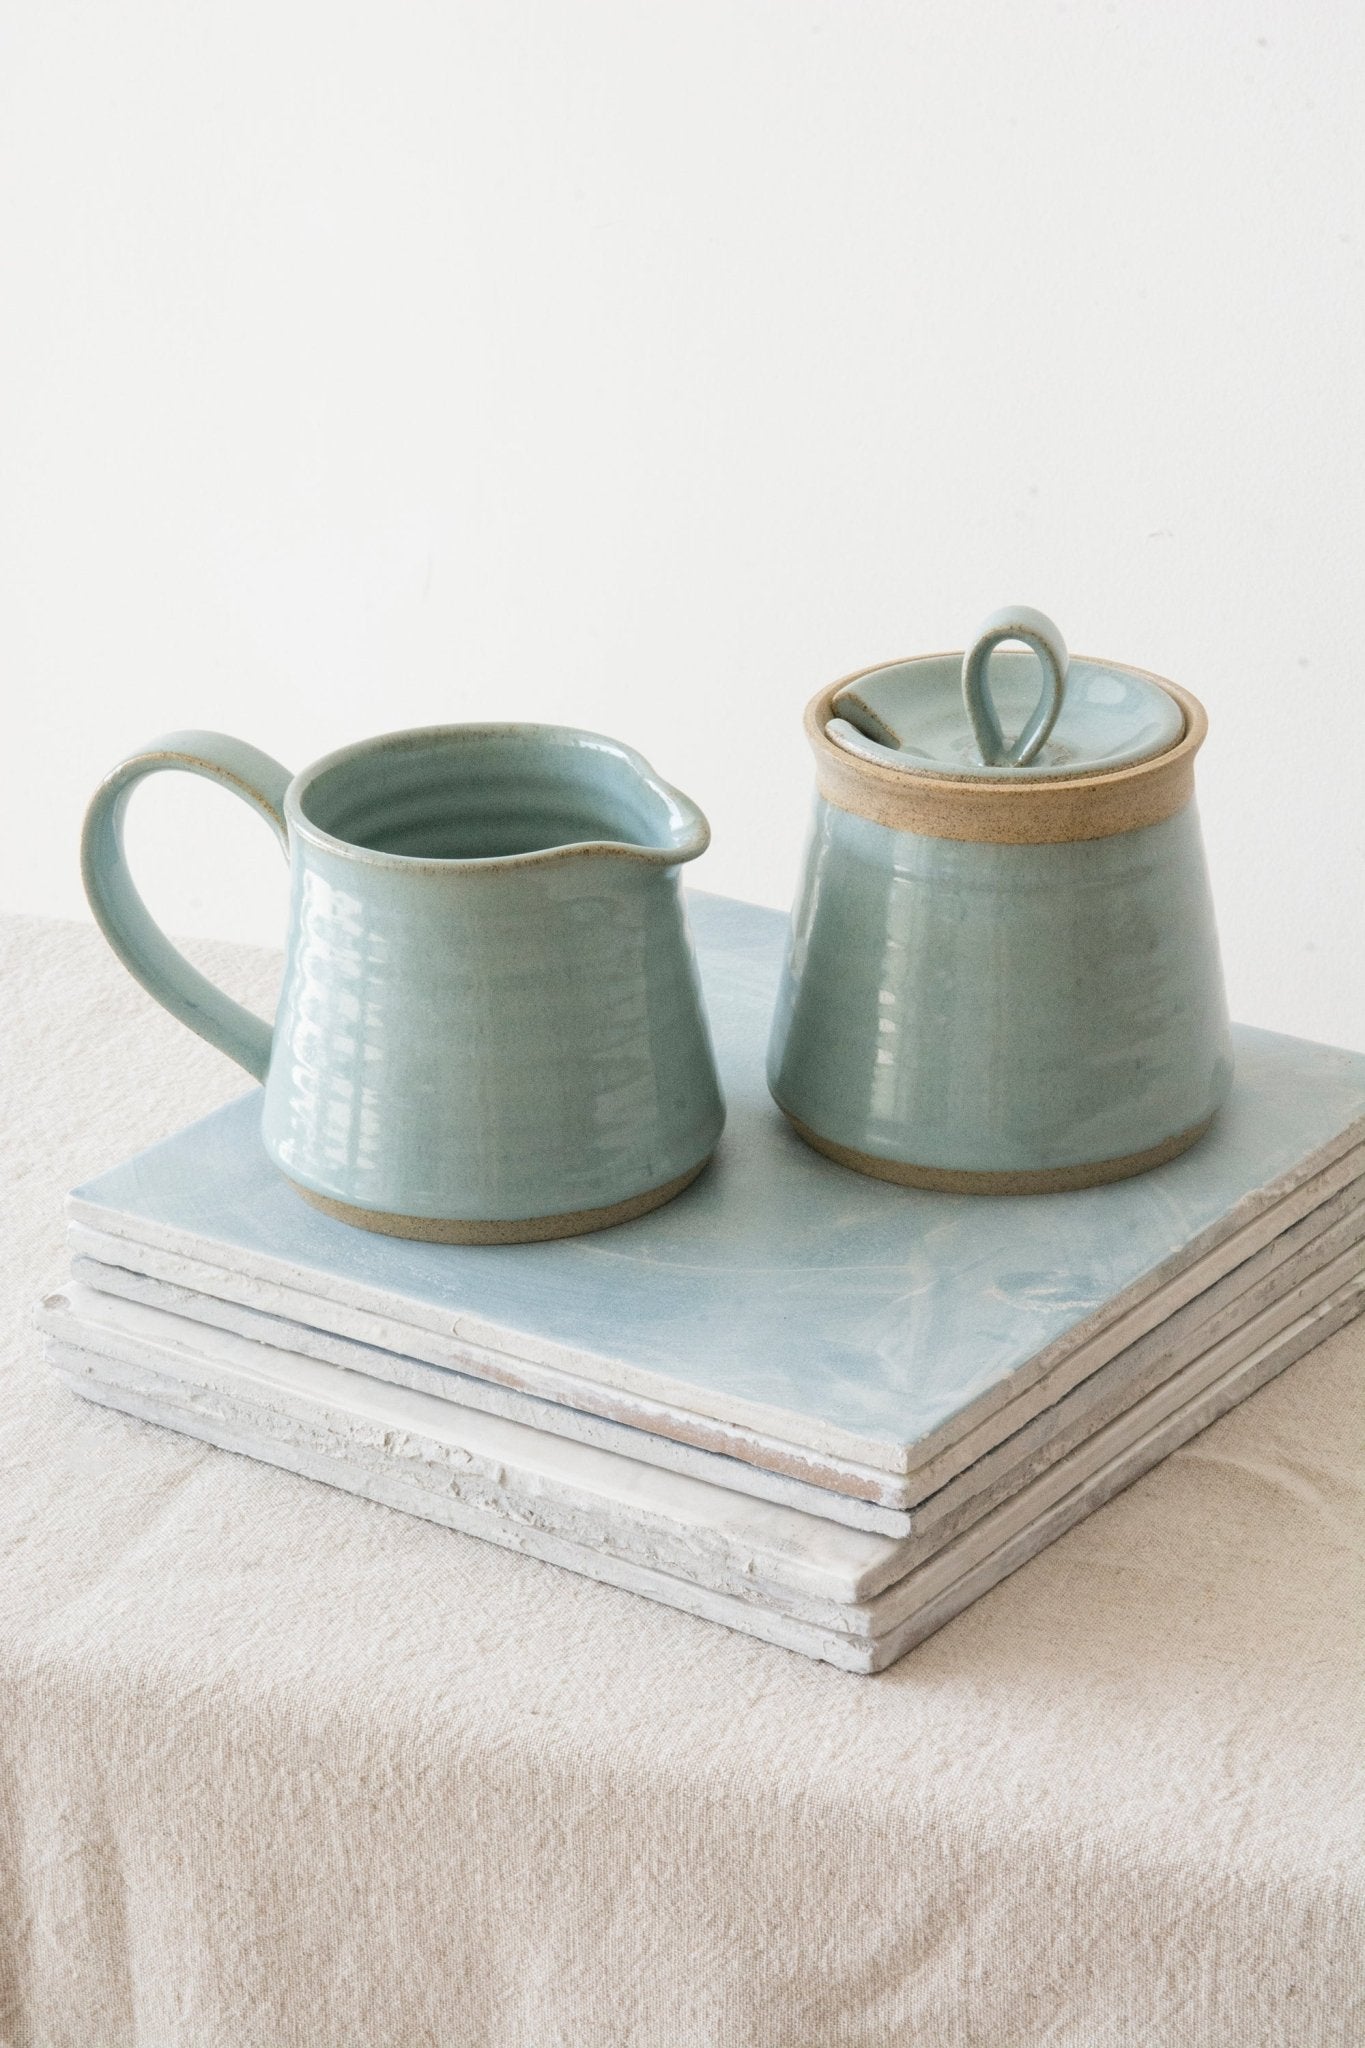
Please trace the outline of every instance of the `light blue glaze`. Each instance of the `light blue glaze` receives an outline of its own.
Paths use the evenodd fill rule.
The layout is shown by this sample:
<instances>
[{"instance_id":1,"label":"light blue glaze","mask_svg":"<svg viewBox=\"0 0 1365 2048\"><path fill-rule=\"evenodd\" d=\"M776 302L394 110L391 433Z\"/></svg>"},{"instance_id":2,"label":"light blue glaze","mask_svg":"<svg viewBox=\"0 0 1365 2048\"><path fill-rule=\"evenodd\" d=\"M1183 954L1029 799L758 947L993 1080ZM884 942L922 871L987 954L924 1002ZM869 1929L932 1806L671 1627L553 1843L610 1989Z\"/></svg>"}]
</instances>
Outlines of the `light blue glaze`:
<instances>
[{"instance_id":1,"label":"light blue glaze","mask_svg":"<svg viewBox=\"0 0 1365 2048\"><path fill-rule=\"evenodd\" d=\"M230 736L190 730L169 733L123 761L106 777L89 806L84 823L81 853L83 881L91 907L110 945L132 975L174 1015L260 1080L270 1063L272 1028L207 981L171 944L147 912L128 869L123 839L126 805L134 787L150 773L174 768L205 777L244 799L266 819L287 856L289 848L283 808L291 774L273 758Z\"/></svg>"},{"instance_id":2,"label":"light blue glaze","mask_svg":"<svg viewBox=\"0 0 1365 2048\"><path fill-rule=\"evenodd\" d=\"M772 910L696 896L689 906L731 1119L726 1142L709 1172L668 1208L605 1233L551 1244L484 1248L407 1243L351 1230L304 1206L271 1169L260 1145L258 1090L75 1190L76 1213L92 1224L286 1278L315 1295L363 1303L434 1329L468 1334L479 1327L523 1333L499 1348L563 1362L580 1373L593 1356L618 1362L617 1383L701 1413L741 1422L761 1411L771 1432L887 1465L1105 1307L1250 1218L1259 1192L1296 1171L1365 1118L1365 1055L1237 1026L1236 1074L1228 1104L1205 1142L1146 1176L1089 1191L1019 1199L922 1193L848 1172L803 1145L773 1110L764 1081L764 1044L786 943L786 919Z\"/></svg>"},{"instance_id":3,"label":"light blue glaze","mask_svg":"<svg viewBox=\"0 0 1365 2048\"><path fill-rule=\"evenodd\" d=\"M175 734L130 758L101 786L87 818L83 861L91 903L111 943L144 987L266 1084L262 1129L268 1153L294 1181L351 1207L407 1217L484 1221L549 1217L619 1203L670 1182L709 1157L724 1116L678 885L679 866L704 851L709 831L697 808L618 742L561 727L484 725L428 729L349 747L291 779L279 764L220 734ZM244 796L268 817L291 855L292 907L282 993L274 1033L193 972L149 919L129 876L122 848L123 805L145 774L174 766L209 775Z\"/></svg>"},{"instance_id":4,"label":"light blue glaze","mask_svg":"<svg viewBox=\"0 0 1365 2048\"><path fill-rule=\"evenodd\" d=\"M1056 722L1066 688L1069 656L1059 628L1045 615L1029 607L1013 606L989 614L962 663L962 691L982 765L1024 766L1034 761ZM1004 641L1022 641L1037 654L1043 679L1036 706L1011 743L1004 736L989 685L988 672L993 651Z\"/></svg>"},{"instance_id":5,"label":"light blue glaze","mask_svg":"<svg viewBox=\"0 0 1365 2048\"><path fill-rule=\"evenodd\" d=\"M836 696L829 735L848 750L885 765L943 776L969 776L988 780L1051 779L1133 763L1167 750L1179 741L1184 725L1180 707L1150 676L1118 665L1071 657L1057 720L1031 759L1023 767L1009 762L984 765L963 697L963 656L950 653L891 664L859 676ZM988 687L1001 728L1024 737L1039 696L1040 668L1036 655L1004 647L991 653Z\"/></svg>"},{"instance_id":6,"label":"light blue glaze","mask_svg":"<svg viewBox=\"0 0 1365 2048\"><path fill-rule=\"evenodd\" d=\"M772 1031L768 1073L776 1101L821 1137L872 1157L964 1172L1038 1171L1118 1158L1146 1150L1210 1117L1228 1094L1231 1053L1213 913L1194 803L1163 823L1102 839L1030 846L944 840L897 831L818 800Z\"/></svg>"}]
</instances>

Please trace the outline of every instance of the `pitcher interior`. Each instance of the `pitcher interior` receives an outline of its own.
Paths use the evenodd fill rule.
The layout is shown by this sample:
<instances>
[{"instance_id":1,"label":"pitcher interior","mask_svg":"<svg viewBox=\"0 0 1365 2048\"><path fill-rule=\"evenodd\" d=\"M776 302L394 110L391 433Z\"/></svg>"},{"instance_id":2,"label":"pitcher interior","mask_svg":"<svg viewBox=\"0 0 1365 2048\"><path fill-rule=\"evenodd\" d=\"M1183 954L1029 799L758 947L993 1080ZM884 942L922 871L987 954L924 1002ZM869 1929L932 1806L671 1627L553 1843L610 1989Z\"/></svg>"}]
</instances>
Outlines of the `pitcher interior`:
<instances>
[{"instance_id":1,"label":"pitcher interior","mask_svg":"<svg viewBox=\"0 0 1365 2048\"><path fill-rule=\"evenodd\" d=\"M543 727L456 727L392 736L349 749L324 761L295 787L302 818L337 840L379 853L425 860L469 860L507 858L585 842L617 843L654 849L672 847L679 837L680 814L665 787L653 782L627 749L596 735Z\"/></svg>"}]
</instances>

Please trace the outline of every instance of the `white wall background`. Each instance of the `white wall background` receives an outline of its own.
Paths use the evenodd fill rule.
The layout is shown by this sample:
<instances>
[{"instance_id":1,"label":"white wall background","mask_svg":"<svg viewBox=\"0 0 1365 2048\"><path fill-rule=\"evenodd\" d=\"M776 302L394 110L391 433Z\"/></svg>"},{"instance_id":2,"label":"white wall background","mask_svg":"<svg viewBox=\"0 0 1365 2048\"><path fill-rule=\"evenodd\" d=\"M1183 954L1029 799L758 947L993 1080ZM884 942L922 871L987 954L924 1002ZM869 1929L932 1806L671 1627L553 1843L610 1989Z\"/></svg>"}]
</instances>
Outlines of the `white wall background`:
<instances>
[{"instance_id":1,"label":"white wall background","mask_svg":"<svg viewBox=\"0 0 1365 2048\"><path fill-rule=\"evenodd\" d=\"M1019 598L1053 612L1074 648L1155 668L1201 693L1213 719L1200 786L1236 1014L1364 1048L1365 700L1355 643L1365 485L1364 13L1348 0L1133 0L1032 6L1016 0L444 0L10 3L0 28L0 682L9 708L0 899L23 910L83 915L74 852L84 798L117 756L169 726L234 729L295 766L369 731L491 714L581 723L629 738L704 805L716 836L697 883L785 905L792 888L810 787L798 713L815 687L860 663L960 644L986 609ZM139 793L132 837L149 898L174 930L275 940L284 911L283 870L260 824L215 789L166 777Z\"/></svg>"}]
</instances>

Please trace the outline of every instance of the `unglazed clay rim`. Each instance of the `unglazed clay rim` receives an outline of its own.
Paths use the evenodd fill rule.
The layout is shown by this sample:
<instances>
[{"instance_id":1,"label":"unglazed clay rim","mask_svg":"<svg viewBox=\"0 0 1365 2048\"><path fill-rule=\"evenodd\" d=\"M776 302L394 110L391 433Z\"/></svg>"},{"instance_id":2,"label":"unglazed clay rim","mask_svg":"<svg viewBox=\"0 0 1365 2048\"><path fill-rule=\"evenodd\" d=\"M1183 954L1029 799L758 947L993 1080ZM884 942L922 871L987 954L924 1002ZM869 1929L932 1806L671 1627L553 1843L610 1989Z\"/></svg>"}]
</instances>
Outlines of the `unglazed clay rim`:
<instances>
[{"instance_id":1,"label":"unglazed clay rim","mask_svg":"<svg viewBox=\"0 0 1365 2048\"><path fill-rule=\"evenodd\" d=\"M882 1181L933 1192L1007 1196L1069 1192L1097 1187L1140 1175L1180 1156L1209 1132L1218 1112L1144 1150L1101 1161L1085 1162L1069 1167L988 1171L929 1167L869 1154L822 1137L779 1103L782 1112L798 1135L811 1148L845 1168Z\"/></svg>"},{"instance_id":2,"label":"unglazed clay rim","mask_svg":"<svg viewBox=\"0 0 1365 2048\"><path fill-rule=\"evenodd\" d=\"M1193 759L1207 735L1207 716L1199 699L1165 679L1131 666L1096 659L1094 664L1136 677L1169 694L1184 714L1184 733L1174 746L1138 762L1076 776L1014 780L938 774L872 762L839 746L825 731L837 697L868 676L897 663L880 662L850 674L818 693L806 707L804 724L816 758L817 783L822 796L837 807L901 831L951 840L1003 844L1059 843L1106 837L1163 821L1180 811L1193 795Z\"/></svg>"},{"instance_id":3,"label":"unglazed clay rim","mask_svg":"<svg viewBox=\"0 0 1365 2048\"><path fill-rule=\"evenodd\" d=\"M713 1152L668 1182L610 1205L534 1218L465 1220L415 1217L391 1212L369 1210L336 1200L306 1187L286 1174L282 1177L306 1202L332 1218L368 1232L420 1242L473 1246L509 1245L545 1241L592 1233L642 1216L670 1202L698 1178L713 1157Z\"/></svg>"}]
</instances>

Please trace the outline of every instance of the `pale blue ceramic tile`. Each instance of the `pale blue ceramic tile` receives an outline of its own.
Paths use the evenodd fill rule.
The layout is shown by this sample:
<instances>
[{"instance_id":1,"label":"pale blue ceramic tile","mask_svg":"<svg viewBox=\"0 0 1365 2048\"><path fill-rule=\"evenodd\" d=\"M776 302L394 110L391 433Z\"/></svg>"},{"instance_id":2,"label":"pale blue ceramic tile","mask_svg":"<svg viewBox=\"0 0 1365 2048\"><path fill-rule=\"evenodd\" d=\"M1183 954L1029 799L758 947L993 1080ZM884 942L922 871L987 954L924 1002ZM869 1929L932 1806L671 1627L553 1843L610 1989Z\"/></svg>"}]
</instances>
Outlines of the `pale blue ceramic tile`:
<instances>
[{"instance_id":1,"label":"pale blue ceramic tile","mask_svg":"<svg viewBox=\"0 0 1365 2048\"><path fill-rule=\"evenodd\" d=\"M915 1443L1213 1227L1241 1202L1319 1151L1365 1114L1365 1056L1239 1026L1233 1096L1210 1137L1178 1161L1137 1179L1090 1191L1045 1197L990 1198L923 1193L864 1178L823 1160L788 1131L764 1084L764 1049L787 923L778 913L724 899L692 897L691 909L730 1115L715 1165L687 1194L639 1222L586 1237L536 1245L475 1248L408 1243L353 1230L307 1207L270 1167L259 1139L259 1090L74 1192L87 1205L346 1277L380 1294L469 1315L707 1390L707 1410L724 1415L727 1400L758 1404L896 1446Z\"/></svg>"}]
</instances>

